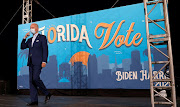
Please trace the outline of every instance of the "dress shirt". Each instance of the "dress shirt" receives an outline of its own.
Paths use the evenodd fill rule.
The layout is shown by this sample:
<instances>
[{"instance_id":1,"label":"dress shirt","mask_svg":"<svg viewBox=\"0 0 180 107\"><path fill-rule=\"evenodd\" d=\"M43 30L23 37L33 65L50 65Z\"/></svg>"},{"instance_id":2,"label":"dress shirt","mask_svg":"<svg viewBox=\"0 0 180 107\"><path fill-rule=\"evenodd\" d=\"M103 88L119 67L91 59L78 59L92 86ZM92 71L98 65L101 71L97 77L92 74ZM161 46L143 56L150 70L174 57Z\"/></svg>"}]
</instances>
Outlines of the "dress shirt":
<instances>
[{"instance_id":1,"label":"dress shirt","mask_svg":"<svg viewBox=\"0 0 180 107\"><path fill-rule=\"evenodd\" d=\"M33 48L33 44L38 34L37 32L35 35L34 33L32 40L32 44L31 44Z\"/></svg>"}]
</instances>

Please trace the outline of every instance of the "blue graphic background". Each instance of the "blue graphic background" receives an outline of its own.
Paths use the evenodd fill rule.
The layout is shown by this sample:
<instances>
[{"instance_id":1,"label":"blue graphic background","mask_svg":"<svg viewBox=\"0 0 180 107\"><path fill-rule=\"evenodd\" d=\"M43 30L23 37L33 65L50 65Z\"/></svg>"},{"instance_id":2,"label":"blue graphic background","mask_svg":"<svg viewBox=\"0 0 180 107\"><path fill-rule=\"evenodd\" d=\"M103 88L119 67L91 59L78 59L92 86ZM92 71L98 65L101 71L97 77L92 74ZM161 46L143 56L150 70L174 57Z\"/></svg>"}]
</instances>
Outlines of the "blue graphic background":
<instances>
[{"instance_id":1,"label":"blue graphic background","mask_svg":"<svg viewBox=\"0 0 180 107\"><path fill-rule=\"evenodd\" d=\"M79 39L75 42L63 42L61 37L61 42L57 42L57 38L53 44L48 43L49 51L49 55L48 62L46 67L42 69L41 78L46 86L50 89L96 89L100 88L109 89L121 88L128 89L149 89L149 79L140 80L142 76L141 70L149 72L148 71L147 44L146 35L144 8L143 3L121 7L86 13L63 17L35 22L39 25L39 29L45 27L43 31L38 32L47 36L47 33L50 27L54 27L56 29L57 25L62 25L66 28L66 24L76 24L81 32L82 25L85 25L86 27L90 43L93 48L92 49L88 47L85 40L79 43ZM119 24L123 20L125 20L125 23L123 23L118 35L122 35L126 36L127 32L132 22L136 22L133 28L135 30L130 34L129 43L136 33L141 33L142 43L137 47L133 45L129 47L123 45L119 48L115 47L114 42L108 47L102 50L99 49L104 39L105 33L101 39L97 39L94 34L95 27L100 23L104 22L109 24L115 21L115 23L110 33L109 42L114 34ZM21 50L20 47L21 42L26 33L30 30L30 24L24 24L18 26L18 59L17 74L18 78L17 87L19 89L29 89L29 69L27 65L28 49L24 50ZM79 51L85 51L90 53L88 60L88 66L83 65L82 62L75 62L73 67L69 61L72 56ZM118 81L116 79L118 78L115 71L127 72L131 71L133 72L137 72L137 79L131 80L130 79ZM156 15L157 19L161 19L163 14L155 13L158 11L163 12L160 4L155 8L157 11L151 13L149 17ZM162 34L164 31L152 24L149 25L155 30L151 30L152 34ZM160 54L154 50L153 57L155 61L159 58L164 59L164 57L156 57ZM103 28L99 28L96 33L100 36L102 29L107 30ZM158 70L157 67L153 66L154 70ZM166 53L164 48L162 46L162 50ZM162 26L164 26L163 23L158 23ZM65 32L65 39L67 32ZM32 34L29 36L32 37ZM52 36L53 34L51 31Z\"/></svg>"}]
</instances>

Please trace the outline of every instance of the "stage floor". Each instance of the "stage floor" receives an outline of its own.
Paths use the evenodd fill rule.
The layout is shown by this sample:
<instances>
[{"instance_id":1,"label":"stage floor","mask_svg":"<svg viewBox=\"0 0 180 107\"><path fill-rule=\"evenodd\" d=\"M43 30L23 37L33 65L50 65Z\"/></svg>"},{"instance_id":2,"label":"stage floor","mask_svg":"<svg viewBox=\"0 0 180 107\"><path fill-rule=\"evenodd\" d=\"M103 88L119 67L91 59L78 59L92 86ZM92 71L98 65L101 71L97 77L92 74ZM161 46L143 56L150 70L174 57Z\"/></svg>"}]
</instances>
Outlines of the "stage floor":
<instances>
[{"instance_id":1,"label":"stage floor","mask_svg":"<svg viewBox=\"0 0 180 107\"><path fill-rule=\"evenodd\" d=\"M44 104L44 96L39 96L39 107L151 107L150 100L150 98L148 97L98 97L80 96L52 96L50 101L46 104ZM27 95L16 95L18 96L12 95L0 95L0 106L3 107L24 107L28 101L29 103L30 101L29 96ZM180 103L180 98L178 98L177 100L178 106ZM166 106L162 106L160 107L164 107Z\"/></svg>"}]
</instances>

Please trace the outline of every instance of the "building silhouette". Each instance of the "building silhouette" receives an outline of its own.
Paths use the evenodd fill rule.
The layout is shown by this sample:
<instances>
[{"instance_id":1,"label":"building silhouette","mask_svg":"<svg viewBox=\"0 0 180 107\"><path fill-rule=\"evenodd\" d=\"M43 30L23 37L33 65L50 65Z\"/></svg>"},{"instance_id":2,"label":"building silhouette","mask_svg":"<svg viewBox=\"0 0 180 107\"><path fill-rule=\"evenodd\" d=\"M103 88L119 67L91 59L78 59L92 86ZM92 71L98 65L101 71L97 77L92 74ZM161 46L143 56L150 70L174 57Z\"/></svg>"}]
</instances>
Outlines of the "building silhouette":
<instances>
[{"instance_id":1,"label":"building silhouette","mask_svg":"<svg viewBox=\"0 0 180 107\"><path fill-rule=\"evenodd\" d=\"M97 87L98 83L97 85L98 77L98 70L97 63L97 59L95 54L91 55L89 55L88 62L88 88L93 89L93 88L97 88Z\"/></svg>"},{"instance_id":2,"label":"building silhouette","mask_svg":"<svg viewBox=\"0 0 180 107\"><path fill-rule=\"evenodd\" d=\"M86 89L87 87L87 75L83 75L85 74L82 72L86 72L86 70L87 70L85 65L82 64L82 62L75 62L73 67L72 65L72 72L73 72L71 76L71 88L74 89Z\"/></svg>"},{"instance_id":3,"label":"building silhouette","mask_svg":"<svg viewBox=\"0 0 180 107\"><path fill-rule=\"evenodd\" d=\"M144 70L150 71L149 70L149 65L148 61L144 61Z\"/></svg>"},{"instance_id":4,"label":"building silhouette","mask_svg":"<svg viewBox=\"0 0 180 107\"><path fill-rule=\"evenodd\" d=\"M123 59L122 62L122 67L124 71L130 71L131 59L129 58L127 59Z\"/></svg>"},{"instance_id":5,"label":"building silhouette","mask_svg":"<svg viewBox=\"0 0 180 107\"><path fill-rule=\"evenodd\" d=\"M49 56L49 61L47 63L45 68L42 68L42 71L40 77L44 83L47 88L50 89L56 89L58 85L58 72L57 63L57 59L56 55L51 55L53 56Z\"/></svg>"},{"instance_id":6,"label":"building silhouette","mask_svg":"<svg viewBox=\"0 0 180 107\"><path fill-rule=\"evenodd\" d=\"M114 66L111 71L111 72L115 72L117 67L117 63L116 56L115 57L115 61Z\"/></svg>"},{"instance_id":7,"label":"building silhouette","mask_svg":"<svg viewBox=\"0 0 180 107\"><path fill-rule=\"evenodd\" d=\"M156 50L156 49L151 49L152 58L153 58L152 61L167 61L168 60L167 57L166 57L160 53L159 51ZM162 68L161 68L164 64L156 64L154 65L154 69L153 70L157 71ZM159 48L159 50L161 50L164 53L167 54L167 48ZM148 57L148 52L147 49L144 50L143 53L145 55ZM164 69L161 70L163 71ZM148 67L149 68L149 67ZM148 69L149 70L149 69Z\"/></svg>"},{"instance_id":8,"label":"building silhouette","mask_svg":"<svg viewBox=\"0 0 180 107\"><path fill-rule=\"evenodd\" d=\"M131 52L131 61L130 70L133 71L138 71L142 70L142 66L140 58L140 52L137 50L135 50Z\"/></svg>"},{"instance_id":9,"label":"building silhouette","mask_svg":"<svg viewBox=\"0 0 180 107\"><path fill-rule=\"evenodd\" d=\"M103 54L97 58L98 74L103 72L101 71L104 69L109 69L109 56Z\"/></svg>"}]
</instances>

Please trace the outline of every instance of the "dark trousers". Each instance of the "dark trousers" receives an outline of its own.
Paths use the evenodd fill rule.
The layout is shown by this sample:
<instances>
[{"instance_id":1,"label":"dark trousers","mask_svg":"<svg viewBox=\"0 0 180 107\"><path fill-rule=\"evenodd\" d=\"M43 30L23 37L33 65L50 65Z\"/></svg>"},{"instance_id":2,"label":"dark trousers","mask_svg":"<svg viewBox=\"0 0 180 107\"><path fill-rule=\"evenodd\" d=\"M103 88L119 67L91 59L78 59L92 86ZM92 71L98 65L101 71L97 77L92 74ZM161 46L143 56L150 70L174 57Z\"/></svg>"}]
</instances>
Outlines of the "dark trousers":
<instances>
[{"instance_id":1,"label":"dark trousers","mask_svg":"<svg viewBox=\"0 0 180 107\"><path fill-rule=\"evenodd\" d=\"M39 65L32 65L32 63L29 67L29 74L30 88L30 94L31 102L37 102L38 100L38 86L40 90L46 95L50 94L49 93L44 84L40 78L40 75L42 67Z\"/></svg>"}]
</instances>

